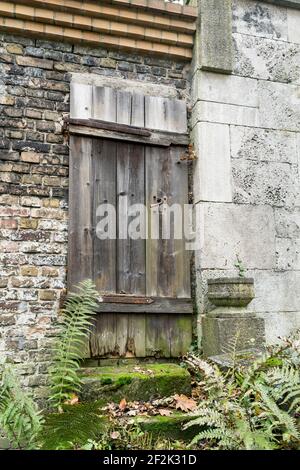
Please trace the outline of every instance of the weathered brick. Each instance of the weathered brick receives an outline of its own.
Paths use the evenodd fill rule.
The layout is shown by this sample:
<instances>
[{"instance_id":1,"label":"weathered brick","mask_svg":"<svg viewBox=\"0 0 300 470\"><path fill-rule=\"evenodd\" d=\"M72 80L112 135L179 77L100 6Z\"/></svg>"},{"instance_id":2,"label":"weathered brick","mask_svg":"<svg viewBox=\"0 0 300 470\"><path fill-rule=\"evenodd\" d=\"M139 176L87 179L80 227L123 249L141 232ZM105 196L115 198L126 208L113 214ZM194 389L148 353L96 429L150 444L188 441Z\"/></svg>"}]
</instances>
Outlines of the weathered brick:
<instances>
[{"instance_id":1,"label":"weathered brick","mask_svg":"<svg viewBox=\"0 0 300 470\"><path fill-rule=\"evenodd\" d=\"M22 152L21 155L21 160L25 162L34 163L39 163L41 156L41 155L35 152Z\"/></svg>"},{"instance_id":2,"label":"weathered brick","mask_svg":"<svg viewBox=\"0 0 300 470\"><path fill-rule=\"evenodd\" d=\"M38 268L34 266L21 266L20 271L21 275L24 276L37 276L38 274Z\"/></svg>"},{"instance_id":3,"label":"weathered brick","mask_svg":"<svg viewBox=\"0 0 300 470\"><path fill-rule=\"evenodd\" d=\"M31 67L35 67L49 70L53 69L53 60L43 59L27 56L18 56L16 59L17 64L21 66Z\"/></svg>"},{"instance_id":4,"label":"weathered brick","mask_svg":"<svg viewBox=\"0 0 300 470\"><path fill-rule=\"evenodd\" d=\"M43 206L46 207L55 208L59 208L60 206L60 200L58 199L54 199L50 198L52 199L44 199L43 202Z\"/></svg>"},{"instance_id":5,"label":"weathered brick","mask_svg":"<svg viewBox=\"0 0 300 470\"><path fill-rule=\"evenodd\" d=\"M41 201L39 198L35 197L26 196L22 196L20 200L20 202L22 206L33 207L41 207L42 202Z\"/></svg>"},{"instance_id":6,"label":"weathered brick","mask_svg":"<svg viewBox=\"0 0 300 470\"><path fill-rule=\"evenodd\" d=\"M42 267L41 270L41 274L42 276L51 277L55 277L59 276L59 270L57 268L49 267Z\"/></svg>"},{"instance_id":7,"label":"weathered brick","mask_svg":"<svg viewBox=\"0 0 300 470\"><path fill-rule=\"evenodd\" d=\"M18 228L18 224L17 220L11 219L0 219L0 228L3 229L13 229L13 230Z\"/></svg>"},{"instance_id":8,"label":"weathered brick","mask_svg":"<svg viewBox=\"0 0 300 470\"><path fill-rule=\"evenodd\" d=\"M43 179L43 184L47 186L60 186L61 184L61 178L60 178L56 176L45 176Z\"/></svg>"},{"instance_id":9,"label":"weathered brick","mask_svg":"<svg viewBox=\"0 0 300 470\"><path fill-rule=\"evenodd\" d=\"M0 105L4 105L13 106L15 103L15 98L12 96L6 95L2 96L4 95L0 96Z\"/></svg>"},{"instance_id":10,"label":"weathered brick","mask_svg":"<svg viewBox=\"0 0 300 470\"><path fill-rule=\"evenodd\" d=\"M61 135L59 135L51 133L49 134L48 134L46 138L47 142L52 143L63 144L64 140L64 137Z\"/></svg>"},{"instance_id":11,"label":"weathered brick","mask_svg":"<svg viewBox=\"0 0 300 470\"><path fill-rule=\"evenodd\" d=\"M19 44L15 44L11 43L6 46L6 51L10 54L23 54L24 50L23 46Z\"/></svg>"},{"instance_id":12,"label":"weathered brick","mask_svg":"<svg viewBox=\"0 0 300 470\"><path fill-rule=\"evenodd\" d=\"M53 290L40 290L39 295L39 299L43 301L57 300L57 292Z\"/></svg>"},{"instance_id":13,"label":"weathered brick","mask_svg":"<svg viewBox=\"0 0 300 470\"><path fill-rule=\"evenodd\" d=\"M42 119L43 114L42 111L37 110L33 109L25 109L25 111L24 115L27 117L34 119Z\"/></svg>"},{"instance_id":14,"label":"weathered brick","mask_svg":"<svg viewBox=\"0 0 300 470\"><path fill-rule=\"evenodd\" d=\"M24 137L24 132L19 130L6 130L6 132L5 133L8 138L15 139L23 139Z\"/></svg>"},{"instance_id":15,"label":"weathered brick","mask_svg":"<svg viewBox=\"0 0 300 470\"><path fill-rule=\"evenodd\" d=\"M38 221L33 219L25 218L23 219L21 219L19 223L19 228L22 229L36 229L38 226Z\"/></svg>"},{"instance_id":16,"label":"weathered brick","mask_svg":"<svg viewBox=\"0 0 300 470\"><path fill-rule=\"evenodd\" d=\"M5 160L14 161L19 160L19 154L18 152L14 152L2 150L0 150L0 158L1 160Z\"/></svg>"}]
</instances>

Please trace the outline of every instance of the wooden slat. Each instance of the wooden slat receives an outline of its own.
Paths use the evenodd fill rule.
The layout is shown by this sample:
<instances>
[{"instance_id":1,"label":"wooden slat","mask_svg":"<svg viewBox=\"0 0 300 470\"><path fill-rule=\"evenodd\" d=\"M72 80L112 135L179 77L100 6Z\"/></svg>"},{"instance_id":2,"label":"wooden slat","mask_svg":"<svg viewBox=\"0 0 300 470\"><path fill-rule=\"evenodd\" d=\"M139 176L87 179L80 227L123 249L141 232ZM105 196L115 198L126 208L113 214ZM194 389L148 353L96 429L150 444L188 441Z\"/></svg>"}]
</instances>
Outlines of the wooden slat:
<instances>
[{"instance_id":1,"label":"wooden slat","mask_svg":"<svg viewBox=\"0 0 300 470\"><path fill-rule=\"evenodd\" d=\"M81 126L98 129L102 129L104 130L130 134L147 137L151 137L151 131L146 129L130 126L123 123L111 122L103 120L97 119L70 119L66 121L75 126ZM124 113L120 118L125 119ZM101 107L100 105L99 113L100 113ZM130 119L130 115L126 116Z\"/></svg>"},{"instance_id":2,"label":"wooden slat","mask_svg":"<svg viewBox=\"0 0 300 470\"><path fill-rule=\"evenodd\" d=\"M69 215L68 272L68 289L73 290L78 283L84 280L93 278L93 238L92 215L92 198L91 189L92 167L92 160L91 156L92 150L92 141L78 137L72 137L70 141L70 168ZM88 339L82 353L82 357L90 357Z\"/></svg>"},{"instance_id":3,"label":"wooden slat","mask_svg":"<svg viewBox=\"0 0 300 470\"><path fill-rule=\"evenodd\" d=\"M171 99L153 96L145 96L145 128L167 131L175 133L187 133L187 113L186 102L182 100Z\"/></svg>"},{"instance_id":4,"label":"wooden slat","mask_svg":"<svg viewBox=\"0 0 300 470\"><path fill-rule=\"evenodd\" d=\"M95 231L93 252L94 250L94 273L93 278L99 292L116 292L116 287L117 283L116 276L116 239L110 239L100 240L97 236L97 225L100 220L96 215L97 207L101 204L110 204L116 207L116 175L117 153L117 143L105 140L93 139L93 185L92 189L93 195L93 224ZM87 209L83 206L84 211Z\"/></svg>"},{"instance_id":5,"label":"wooden slat","mask_svg":"<svg viewBox=\"0 0 300 470\"><path fill-rule=\"evenodd\" d=\"M158 147L147 147L146 152L146 204L152 214L149 223L149 238L147 244L147 253L146 264L147 268L146 277L147 282L146 295L151 297L153 296L172 297L190 297L188 252L184 251L184 239L174 240L174 229L178 227L173 218L171 218L171 236L168 240L163 238L163 233L158 231L165 219L162 215L163 206L154 205L163 200L169 207L174 203L183 206L183 204L188 203L188 191L187 193L188 178L186 165L182 164L178 164L178 159L174 158L173 151L162 149Z\"/></svg>"},{"instance_id":6,"label":"wooden slat","mask_svg":"<svg viewBox=\"0 0 300 470\"><path fill-rule=\"evenodd\" d=\"M154 302L154 300L148 297L142 296L131 295L115 294L116 295L113 294L109 295L102 295L102 298L103 302L108 303L130 304L132 305L141 304L150 304Z\"/></svg>"},{"instance_id":7,"label":"wooden slat","mask_svg":"<svg viewBox=\"0 0 300 470\"><path fill-rule=\"evenodd\" d=\"M145 98L143 94L134 92L132 95L131 114L131 119L130 123L132 127L133 126L144 128L145 126Z\"/></svg>"},{"instance_id":8,"label":"wooden slat","mask_svg":"<svg viewBox=\"0 0 300 470\"><path fill-rule=\"evenodd\" d=\"M117 245L118 249L117 266L117 292L128 294L145 295L146 291L145 286L145 240L141 238L136 240L132 239L128 234L128 222L132 219L129 215L128 211L129 207L135 204L144 204L145 199L144 192L144 147L136 144L131 144L119 143L117 149L118 149L117 160L117 191L119 216L118 219L118 236Z\"/></svg>"},{"instance_id":9,"label":"wooden slat","mask_svg":"<svg viewBox=\"0 0 300 470\"><path fill-rule=\"evenodd\" d=\"M117 93L117 120L116 118L117 123L121 124L130 125L131 121L131 102L132 96L131 92L118 90Z\"/></svg>"},{"instance_id":10,"label":"wooden slat","mask_svg":"<svg viewBox=\"0 0 300 470\"><path fill-rule=\"evenodd\" d=\"M88 119L92 117L92 102L93 90L91 85L80 84L72 82L70 89L70 117L75 119L77 118L84 119Z\"/></svg>"},{"instance_id":11,"label":"wooden slat","mask_svg":"<svg viewBox=\"0 0 300 470\"><path fill-rule=\"evenodd\" d=\"M158 298L153 298L154 302L150 304L138 304L134 305L117 303L110 303L100 302L97 307L98 312L103 312L126 313L124 314L134 312L138 314L148 313L167 314L172 313L176 314L189 315L193 313L193 307L190 298L166 298L160 297Z\"/></svg>"},{"instance_id":12,"label":"wooden slat","mask_svg":"<svg viewBox=\"0 0 300 470\"><path fill-rule=\"evenodd\" d=\"M93 262L92 254L93 250L92 209L91 184L92 170L92 157L91 159L92 145L91 140L78 137L71 137L70 144L70 181L69 204L69 215L70 219L69 226L68 274L68 288L70 289L79 282L87 278L93 278L92 268Z\"/></svg>"},{"instance_id":13,"label":"wooden slat","mask_svg":"<svg viewBox=\"0 0 300 470\"><path fill-rule=\"evenodd\" d=\"M98 137L112 140L125 141L160 146L168 147L173 144L176 145L187 146L190 142L189 136L186 134L176 134L156 131L151 133L151 130L149 136L145 136L140 133L135 133L131 132L129 133L109 130L100 128L69 124L69 134L80 135L90 137Z\"/></svg>"},{"instance_id":14,"label":"wooden slat","mask_svg":"<svg viewBox=\"0 0 300 470\"><path fill-rule=\"evenodd\" d=\"M105 121L116 122L117 114L117 97L116 90L110 87L105 87L93 86L93 109L92 116L93 120L100 120Z\"/></svg>"},{"instance_id":15,"label":"wooden slat","mask_svg":"<svg viewBox=\"0 0 300 470\"><path fill-rule=\"evenodd\" d=\"M170 358L170 342L169 319L167 315L148 314L146 318L146 347L145 345L146 356L155 357L163 357Z\"/></svg>"}]
</instances>

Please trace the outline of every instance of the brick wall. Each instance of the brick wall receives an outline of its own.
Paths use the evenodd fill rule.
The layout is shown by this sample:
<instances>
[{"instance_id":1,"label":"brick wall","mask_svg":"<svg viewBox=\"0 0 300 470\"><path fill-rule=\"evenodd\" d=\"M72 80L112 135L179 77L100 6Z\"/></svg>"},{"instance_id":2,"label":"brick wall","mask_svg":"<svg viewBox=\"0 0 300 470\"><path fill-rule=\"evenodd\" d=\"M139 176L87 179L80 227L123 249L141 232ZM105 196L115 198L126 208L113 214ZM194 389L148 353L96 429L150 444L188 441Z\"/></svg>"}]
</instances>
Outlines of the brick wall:
<instances>
[{"instance_id":1,"label":"brick wall","mask_svg":"<svg viewBox=\"0 0 300 470\"><path fill-rule=\"evenodd\" d=\"M50 355L49 347L57 331L57 318L60 295L65 287L66 272L68 201L68 143L62 133L62 120L69 110L69 84L72 72L91 73L171 85L177 88L179 97L186 96L189 66L183 63L148 57L62 43L2 35L0 39L0 253L0 355L7 355L17 364L27 386L36 387L35 393L40 398L44 394Z\"/></svg>"}]
</instances>

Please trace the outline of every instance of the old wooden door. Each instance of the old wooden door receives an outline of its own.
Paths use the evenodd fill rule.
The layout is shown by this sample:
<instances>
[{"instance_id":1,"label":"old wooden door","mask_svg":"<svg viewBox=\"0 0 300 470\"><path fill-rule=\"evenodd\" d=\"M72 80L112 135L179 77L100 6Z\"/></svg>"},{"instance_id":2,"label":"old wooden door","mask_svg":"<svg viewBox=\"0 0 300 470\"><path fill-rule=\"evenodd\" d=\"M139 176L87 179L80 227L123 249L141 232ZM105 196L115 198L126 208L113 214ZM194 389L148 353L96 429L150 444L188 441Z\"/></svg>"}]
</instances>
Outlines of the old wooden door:
<instances>
[{"instance_id":1,"label":"old wooden door","mask_svg":"<svg viewBox=\"0 0 300 470\"><path fill-rule=\"evenodd\" d=\"M187 165L180 159L185 149L180 143L185 140L186 118L182 102L121 92L116 90L94 87L92 94L91 117L83 116L76 108L70 121L70 211L68 279L69 289L85 278L92 278L102 298L95 319L95 326L91 334L87 355L91 357L178 357L186 352L191 342L192 330L192 309L190 297L190 261L184 238L175 235L179 224L183 224L184 218L178 220L171 211L166 219L163 211L174 204L183 208L188 202L188 182ZM108 214L108 205L115 209L115 229L106 237L101 223ZM105 103L105 96L116 103L116 113L103 120L103 106L99 109L99 101ZM170 222L170 234L162 236L163 220ZM128 230L130 222L135 223L135 232L138 236L131 237ZM164 114L161 118L158 112L162 103ZM132 208L140 208L144 210L132 212ZM165 113L168 108L172 110L171 114ZM166 134L166 121L169 127ZM153 131L158 126L159 132Z\"/></svg>"}]
</instances>

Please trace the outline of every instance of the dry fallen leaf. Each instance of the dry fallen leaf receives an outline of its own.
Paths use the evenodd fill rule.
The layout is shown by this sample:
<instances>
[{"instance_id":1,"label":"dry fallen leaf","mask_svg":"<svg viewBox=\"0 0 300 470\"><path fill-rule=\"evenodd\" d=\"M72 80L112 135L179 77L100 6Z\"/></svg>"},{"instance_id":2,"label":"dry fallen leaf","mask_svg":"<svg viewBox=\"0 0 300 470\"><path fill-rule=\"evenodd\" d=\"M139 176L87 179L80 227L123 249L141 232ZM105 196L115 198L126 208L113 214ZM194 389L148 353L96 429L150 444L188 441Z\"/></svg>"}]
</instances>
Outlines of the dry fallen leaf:
<instances>
[{"instance_id":1,"label":"dry fallen leaf","mask_svg":"<svg viewBox=\"0 0 300 470\"><path fill-rule=\"evenodd\" d=\"M179 395L175 394L174 398L176 402L176 409L179 409L185 412L194 411L197 406L197 405L195 400L184 395L183 394Z\"/></svg>"},{"instance_id":2,"label":"dry fallen leaf","mask_svg":"<svg viewBox=\"0 0 300 470\"><path fill-rule=\"evenodd\" d=\"M120 401L119 408L122 412L123 411L126 409L127 405L127 403L125 399L124 398Z\"/></svg>"},{"instance_id":3,"label":"dry fallen leaf","mask_svg":"<svg viewBox=\"0 0 300 470\"><path fill-rule=\"evenodd\" d=\"M79 399L77 395L73 394L71 394L70 399L66 400L64 403L64 404L71 405L77 405L79 403Z\"/></svg>"},{"instance_id":4,"label":"dry fallen leaf","mask_svg":"<svg viewBox=\"0 0 300 470\"><path fill-rule=\"evenodd\" d=\"M161 416L170 416L172 413L172 411L168 409L159 409L158 411Z\"/></svg>"}]
</instances>

